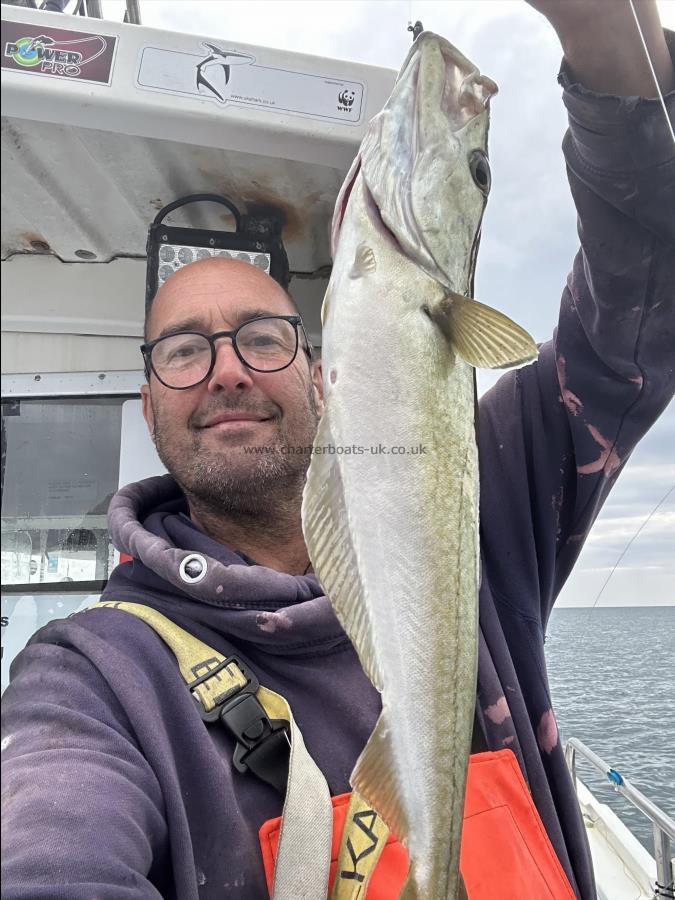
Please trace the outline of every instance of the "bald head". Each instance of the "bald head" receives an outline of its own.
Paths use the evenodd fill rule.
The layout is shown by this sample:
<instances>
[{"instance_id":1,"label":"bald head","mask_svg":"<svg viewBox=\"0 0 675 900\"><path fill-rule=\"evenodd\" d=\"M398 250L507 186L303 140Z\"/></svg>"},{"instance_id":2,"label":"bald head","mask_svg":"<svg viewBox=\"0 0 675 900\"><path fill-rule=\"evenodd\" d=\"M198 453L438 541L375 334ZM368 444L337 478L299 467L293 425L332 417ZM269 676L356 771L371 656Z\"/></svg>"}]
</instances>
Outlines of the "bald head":
<instances>
[{"instance_id":1,"label":"bald head","mask_svg":"<svg viewBox=\"0 0 675 900\"><path fill-rule=\"evenodd\" d=\"M276 281L256 266L239 260L223 257L210 257L182 267L160 287L146 313L144 327L144 337L146 342L154 339L167 330L173 330L171 322L185 323L202 299L203 309L214 304L223 313L245 303L253 314L299 315L299 310L286 290Z\"/></svg>"}]
</instances>

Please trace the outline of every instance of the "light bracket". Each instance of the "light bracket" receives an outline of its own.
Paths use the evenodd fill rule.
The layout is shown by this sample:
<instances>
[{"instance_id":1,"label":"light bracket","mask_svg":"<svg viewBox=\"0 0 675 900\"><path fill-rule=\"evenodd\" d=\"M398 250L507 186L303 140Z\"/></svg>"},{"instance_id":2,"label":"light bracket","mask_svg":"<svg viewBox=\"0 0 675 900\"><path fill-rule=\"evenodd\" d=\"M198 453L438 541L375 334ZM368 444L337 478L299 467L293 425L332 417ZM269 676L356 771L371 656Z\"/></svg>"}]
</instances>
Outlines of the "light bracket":
<instances>
[{"instance_id":1,"label":"light bracket","mask_svg":"<svg viewBox=\"0 0 675 900\"><path fill-rule=\"evenodd\" d=\"M286 289L289 281L289 269L287 256L281 238L281 220L272 213L243 215L229 198L214 194L194 194L179 199L162 208L158 213L149 229L147 243L146 312L151 304L159 288L180 268L200 259L219 256L238 259L257 267L271 276ZM164 219L168 214L185 205L197 202L214 202L225 206L233 216L235 223L235 231L219 231L180 226L171 226L164 224Z\"/></svg>"}]
</instances>

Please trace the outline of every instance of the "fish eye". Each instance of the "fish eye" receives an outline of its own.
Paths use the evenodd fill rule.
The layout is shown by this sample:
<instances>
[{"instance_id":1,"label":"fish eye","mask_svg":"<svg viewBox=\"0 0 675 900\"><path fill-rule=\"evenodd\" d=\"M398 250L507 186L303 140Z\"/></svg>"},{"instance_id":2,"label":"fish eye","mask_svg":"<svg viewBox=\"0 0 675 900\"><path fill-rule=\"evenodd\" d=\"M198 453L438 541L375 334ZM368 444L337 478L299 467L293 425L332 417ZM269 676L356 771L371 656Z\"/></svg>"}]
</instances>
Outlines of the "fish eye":
<instances>
[{"instance_id":1,"label":"fish eye","mask_svg":"<svg viewBox=\"0 0 675 900\"><path fill-rule=\"evenodd\" d=\"M486 155L480 150L474 150L469 159L470 170L475 183L486 196L489 192L491 183L491 173L489 163Z\"/></svg>"}]
</instances>

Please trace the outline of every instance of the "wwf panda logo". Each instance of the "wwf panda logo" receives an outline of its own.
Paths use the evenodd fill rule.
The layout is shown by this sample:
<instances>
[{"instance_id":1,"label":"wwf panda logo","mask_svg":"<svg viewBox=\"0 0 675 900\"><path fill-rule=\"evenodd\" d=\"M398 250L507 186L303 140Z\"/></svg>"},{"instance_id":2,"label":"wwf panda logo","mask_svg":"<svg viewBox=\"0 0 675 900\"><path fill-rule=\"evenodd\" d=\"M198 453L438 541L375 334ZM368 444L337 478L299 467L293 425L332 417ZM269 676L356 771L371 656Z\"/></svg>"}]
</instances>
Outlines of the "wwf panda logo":
<instances>
[{"instance_id":1,"label":"wwf panda logo","mask_svg":"<svg viewBox=\"0 0 675 900\"><path fill-rule=\"evenodd\" d=\"M338 108L348 110L353 106L355 97L355 91L345 89L340 92L338 96Z\"/></svg>"}]
</instances>

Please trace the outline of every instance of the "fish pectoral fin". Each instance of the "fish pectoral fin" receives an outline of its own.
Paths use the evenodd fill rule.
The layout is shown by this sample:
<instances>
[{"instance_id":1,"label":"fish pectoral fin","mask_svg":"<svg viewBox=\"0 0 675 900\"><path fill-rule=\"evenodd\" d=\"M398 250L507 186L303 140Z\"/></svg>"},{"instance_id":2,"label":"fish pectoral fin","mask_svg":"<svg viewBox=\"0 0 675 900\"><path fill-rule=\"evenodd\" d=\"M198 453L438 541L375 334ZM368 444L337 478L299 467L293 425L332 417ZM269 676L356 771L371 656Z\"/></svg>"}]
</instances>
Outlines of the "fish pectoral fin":
<instances>
[{"instance_id":1,"label":"fish pectoral fin","mask_svg":"<svg viewBox=\"0 0 675 900\"><path fill-rule=\"evenodd\" d=\"M354 261L349 272L349 277L353 279L364 277L367 275L376 273L377 268L377 264L374 252L370 246L365 242L361 242L357 247L355 253Z\"/></svg>"},{"instance_id":2,"label":"fish pectoral fin","mask_svg":"<svg viewBox=\"0 0 675 900\"><path fill-rule=\"evenodd\" d=\"M537 346L529 333L504 314L471 298L450 292L434 306L425 307L425 311L440 328L457 354L473 367L497 369L519 365L536 359L538 355Z\"/></svg>"}]
</instances>

